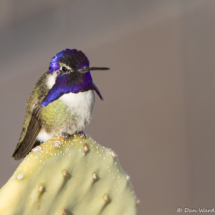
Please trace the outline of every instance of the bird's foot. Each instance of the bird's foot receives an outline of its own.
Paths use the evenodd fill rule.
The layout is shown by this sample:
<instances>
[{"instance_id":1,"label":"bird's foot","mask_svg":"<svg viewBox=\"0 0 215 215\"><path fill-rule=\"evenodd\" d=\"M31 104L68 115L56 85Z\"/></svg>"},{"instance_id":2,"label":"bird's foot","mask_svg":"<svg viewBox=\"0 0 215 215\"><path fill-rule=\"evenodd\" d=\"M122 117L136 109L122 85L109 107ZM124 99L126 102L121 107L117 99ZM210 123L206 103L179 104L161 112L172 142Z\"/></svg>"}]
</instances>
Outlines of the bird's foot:
<instances>
[{"instance_id":1,"label":"bird's foot","mask_svg":"<svg viewBox=\"0 0 215 215\"><path fill-rule=\"evenodd\" d=\"M70 139L70 134L69 134L66 132L62 132L61 134L64 138L66 140Z\"/></svg>"},{"instance_id":2,"label":"bird's foot","mask_svg":"<svg viewBox=\"0 0 215 215\"><path fill-rule=\"evenodd\" d=\"M76 133L80 138L85 139L87 138L86 134L82 131L78 131L80 132L76 132Z\"/></svg>"}]
</instances>

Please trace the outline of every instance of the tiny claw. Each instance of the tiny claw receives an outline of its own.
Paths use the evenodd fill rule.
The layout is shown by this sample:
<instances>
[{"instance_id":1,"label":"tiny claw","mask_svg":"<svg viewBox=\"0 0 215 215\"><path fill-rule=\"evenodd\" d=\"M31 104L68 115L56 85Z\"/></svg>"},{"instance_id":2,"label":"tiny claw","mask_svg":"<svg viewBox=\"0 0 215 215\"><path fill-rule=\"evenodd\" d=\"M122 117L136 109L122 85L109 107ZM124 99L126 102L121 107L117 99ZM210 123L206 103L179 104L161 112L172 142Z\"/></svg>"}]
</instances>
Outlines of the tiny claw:
<instances>
[{"instance_id":1,"label":"tiny claw","mask_svg":"<svg viewBox=\"0 0 215 215\"><path fill-rule=\"evenodd\" d=\"M65 139L67 140L70 139L70 134L69 134L66 132L62 132L61 134L64 138Z\"/></svg>"},{"instance_id":2,"label":"tiny claw","mask_svg":"<svg viewBox=\"0 0 215 215\"><path fill-rule=\"evenodd\" d=\"M79 131L78 133L77 131L77 134L80 138L85 139L87 139L87 137L83 131Z\"/></svg>"}]
</instances>

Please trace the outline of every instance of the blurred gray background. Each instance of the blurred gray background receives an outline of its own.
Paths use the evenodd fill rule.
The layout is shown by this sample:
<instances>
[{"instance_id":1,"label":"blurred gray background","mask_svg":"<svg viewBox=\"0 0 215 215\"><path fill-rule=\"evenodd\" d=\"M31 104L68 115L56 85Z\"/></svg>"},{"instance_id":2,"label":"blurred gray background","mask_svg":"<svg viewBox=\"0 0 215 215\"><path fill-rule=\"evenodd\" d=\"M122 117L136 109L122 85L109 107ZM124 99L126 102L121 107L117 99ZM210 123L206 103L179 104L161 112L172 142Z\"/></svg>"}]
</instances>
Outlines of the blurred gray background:
<instances>
[{"instance_id":1,"label":"blurred gray background","mask_svg":"<svg viewBox=\"0 0 215 215\"><path fill-rule=\"evenodd\" d=\"M138 214L157 215L170 215L177 214L177 207L198 209L200 207L211 208L215 207L215 172L214 168L215 160L215 71L215 0L144 0L134 1L120 0L116 1L82 0L35 1L1 0L0 5L0 124L1 145L0 156L0 186L4 185L19 164L11 158L21 132L25 111L25 103L36 82L48 68L51 58L57 53L66 48L75 48L83 51L88 57L92 66L105 66L110 67L111 71L101 71L93 72L93 79L100 90L105 100L101 102L97 96L92 123L85 130L99 143L114 150L119 156L120 162L124 170L128 171L137 196L142 201L138 206Z\"/></svg>"}]
</instances>

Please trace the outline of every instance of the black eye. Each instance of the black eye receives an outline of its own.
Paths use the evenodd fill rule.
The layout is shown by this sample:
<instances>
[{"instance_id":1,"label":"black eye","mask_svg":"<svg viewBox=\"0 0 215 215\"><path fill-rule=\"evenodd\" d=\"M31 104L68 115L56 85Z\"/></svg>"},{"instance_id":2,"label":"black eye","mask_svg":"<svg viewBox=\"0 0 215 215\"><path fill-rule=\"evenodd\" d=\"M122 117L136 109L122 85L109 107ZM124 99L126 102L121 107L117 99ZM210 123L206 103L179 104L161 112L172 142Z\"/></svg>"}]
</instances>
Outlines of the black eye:
<instances>
[{"instance_id":1,"label":"black eye","mask_svg":"<svg viewBox=\"0 0 215 215\"><path fill-rule=\"evenodd\" d=\"M66 67L62 67L62 71L65 71L63 72L67 71L67 68Z\"/></svg>"}]
</instances>

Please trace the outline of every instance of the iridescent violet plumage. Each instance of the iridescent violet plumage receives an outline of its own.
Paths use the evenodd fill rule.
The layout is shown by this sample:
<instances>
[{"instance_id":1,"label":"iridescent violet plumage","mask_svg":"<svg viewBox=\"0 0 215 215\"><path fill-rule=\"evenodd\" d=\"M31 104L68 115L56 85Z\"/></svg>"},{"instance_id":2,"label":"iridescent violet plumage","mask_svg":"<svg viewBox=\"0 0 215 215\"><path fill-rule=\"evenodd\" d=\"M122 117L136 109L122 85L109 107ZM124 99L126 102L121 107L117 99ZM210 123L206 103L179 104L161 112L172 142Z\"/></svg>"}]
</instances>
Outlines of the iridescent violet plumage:
<instances>
[{"instance_id":1,"label":"iridescent violet plumage","mask_svg":"<svg viewBox=\"0 0 215 215\"><path fill-rule=\"evenodd\" d=\"M79 51L75 49L66 49L55 55L52 59L50 63L49 69L49 73L52 73L60 68L59 62L65 63L66 64L72 68L74 70L80 69L84 67L89 67L89 61L88 59L82 51Z\"/></svg>"},{"instance_id":2,"label":"iridescent violet plumage","mask_svg":"<svg viewBox=\"0 0 215 215\"><path fill-rule=\"evenodd\" d=\"M103 101L103 99L98 89L93 82L91 76L90 71L83 73L78 72L78 70L83 68L85 67L89 67L89 61L83 52L79 51L75 49L69 50L71 49L67 49L57 54L52 58L49 69L49 73L52 74L60 69L60 63L62 63L68 65L73 70L72 72L63 74L59 73L57 76L55 83L48 93L48 94L43 101L42 104L43 107L47 106L49 103L57 99L62 95L66 93L77 93L86 91L91 90L95 90L99 96Z\"/></svg>"}]
</instances>

